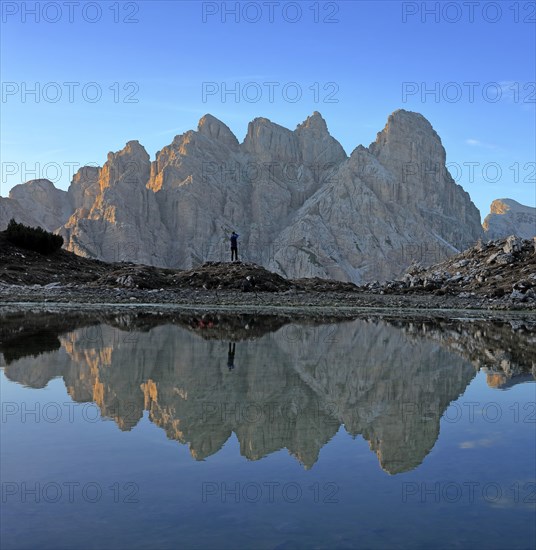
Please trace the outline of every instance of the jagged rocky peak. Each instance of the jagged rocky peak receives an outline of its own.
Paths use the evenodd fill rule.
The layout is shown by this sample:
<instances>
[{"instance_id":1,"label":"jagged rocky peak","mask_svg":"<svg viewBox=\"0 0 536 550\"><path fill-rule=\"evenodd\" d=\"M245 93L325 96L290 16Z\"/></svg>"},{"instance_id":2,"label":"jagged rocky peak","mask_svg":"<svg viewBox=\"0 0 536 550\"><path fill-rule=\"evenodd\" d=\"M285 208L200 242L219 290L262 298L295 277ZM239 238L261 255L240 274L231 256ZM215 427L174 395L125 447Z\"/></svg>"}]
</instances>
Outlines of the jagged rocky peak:
<instances>
[{"instance_id":1,"label":"jagged rocky peak","mask_svg":"<svg viewBox=\"0 0 536 550\"><path fill-rule=\"evenodd\" d=\"M352 156L364 153L370 153L369 149L361 144L356 147L355 147L350 156L352 157Z\"/></svg>"},{"instance_id":2,"label":"jagged rocky peak","mask_svg":"<svg viewBox=\"0 0 536 550\"><path fill-rule=\"evenodd\" d=\"M406 109L397 109L390 114L385 127L380 134L387 130L387 131L406 126L419 127L423 128L426 132L432 132L437 136L430 122L420 113L404 110Z\"/></svg>"},{"instance_id":3,"label":"jagged rocky peak","mask_svg":"<svg viewBox=\"0 0 536 550\"><path fill-rule=\"evenodd\" d=\"M291 130L276 123L265 117L257 117L248 123L248 129L246 139L257 138L260 136L275 132L277 133L292 134Z\"/></svg>"},{"instance_id":4,"label":"jagged rocky peak","mask_svg":"<svg viewBox=\"0 0 536 550\"><path fill-rule=\"evenodd\" d=\"M124 148L117 152L108 152L107 160L100 172L100 182L101 190L119 181L123 181L128 183L147 182L150 174L150 158L148 153L138 140L132 140L127 142Z\"/></svg>"},{"instance_id":5,"label":"jagged rocky peak","mask_svg":"<svg viewBox=\"0 0 536 550\"><path fill-rule=\"evenodd\" d=\"M498 239L513 235L526 239L531 239L536 236L536 208L524 205L512 199L504 198L494 200L490 206L490 212L482 223L487 239Z\"/></svg>"},{"instance_id":6,"label":"jagged rocky peak","mask_svg":"<svg viewBox=\"0 0 536 550\"><path fill-rule=\"evenodd\" d=\"M300 159L298 141L294 132L263 117L258 117L249 123L246 137L242 145L244 149L247 153L258 155L263 158L270 158L280 160L287 160L296 161Z\"/></svg>"},{"instance_id":7,"label":"jagged rocky peak","mask_svg":"<svg viewBox=\"0 0 536 550\"><path fill-rule=\"evenodd\" d=\"M143 145L141 145L137 139L128 141L123 149L115 154L115 157L137 157L149 160L149 156Z\"/></svg>"},{"instance_id":8,"label":"jagged rocky peak","mask_svg":"<svg viewBox=\"0 0 536 550\"><path fill-rule=\"evenodd\" d=\"M149 162L149 156L144 147L140 144L138 140L132 140L127 142L124 148L116 152L110 151L107 156L107 161L104 166L103 170L111 163L121 163L138 160L145 162Z\"/></svg>"},{"instance_id":9,"label":"jagged rocky peak","mask_svg":"<svg viewBox=\"0 0 536 550\"><path fill-rule=\"evenodd\" d=\"M205 114L200 120L198 124L198 131L199 133L208 137L219 141L231 147L237 147L239 143L237 139L228 126L211 114Z\"/></svg>"},{"instance_id":10,"label":"jagged rocky peak","mask_svg":"<svg viewBox=\"0 0 536 550\"><path fill-rule=\"evenodd\" d=\"M391 114L383 130L378 133L375 141L369 146L369 150L380 159L389 159L393 162L419 162L431 155L440 162L444 164L446 155L439 136L427 119L419 113L398 109Z\"/></svg>"},{"instance_id":11,"label":"jagged rocky peak","mask_svg":"<svg viewBox=\"0 0 536 550\"><path fill-rule=\"evenodd\" d=\"M83 166L74 174L72 180L71 185L86 185L95 181L98 179L101 168L100 166Z\"/></svg>"},{"instance_id":12,"label":"jagged rocky peak","mask_svg":"<svg viewBox=\"0 0 536 550\"><path fill-rule=\"evenodd\" d=\"M297 126L296 131L299 133L301 130L306 129L316 130L325 133L329 133L328 130L326 121L318 111L314 111L311 115L306 118L306 120Z\"/></svg>"},{"instance_id":13,"label":"jagged rocky peak","mask_svg":"<svg viewBox=\"0 0 536 550\"><path fill-rule=\"evenodd\" d=\"M172 141L169 145L165 146L159 151L156 154L155 160L158 162L163 159L166 158L175 151L181 154L185 154L187 152L184 147L194 140L196 135L199 134L193 130L189 130L181 134L175 136Z\"/></svg>"},{"instance_id":14,"label":"jagged rocky peak","mask_svg":"<svg viewBox=\"0 0 536 550\"><path fill-rule=\"evenodd\" d=\"M407 205L413 208L424 208L431 212L436 211L447 216L463 216L467 209L471 209L472 225L478 226L478 230L472 232L472 238L479 238L480 223L474 223L479 214L475 206L463 195L463 191L453 180L446 166L446 153L439 136L427 119L418 113L398 109L391 114L383 130L377 134L376 140L369 146L369 150L378 160L387 169L394 175L396 184L389 193L382 192L382 200L395 200L398 204ZM447 219L440 223L435 223L436 229L447 225Z\"/></svg>"},{"instance_id":15,"label":"jagged rocky peak","mask_svg":"<svg viewBox=\"0 0 536 550\"><path fill-rule=\"evenodd\" d=\"M345 160L347 156L341 144L329 134L328 128L326 122L322 116L318 111L314 111L306 120L297 126L295 133L298 137L303 158L303 162L307 165L312 165L316 168L331 165L338 164Z\"/></svg>"},{"instance_id":16,"label":"jagged rocky peak","mask_svg":"<svg viewBox=\"0 0 536 550\"><path fill-rule=\"evenodd\" d=\"M102 167L87 166L83 166L74 174L67 192L76 203L76 197L80 197L85 194L87 189L97 183L99 179Z\"/></svg>"}]
</instances>

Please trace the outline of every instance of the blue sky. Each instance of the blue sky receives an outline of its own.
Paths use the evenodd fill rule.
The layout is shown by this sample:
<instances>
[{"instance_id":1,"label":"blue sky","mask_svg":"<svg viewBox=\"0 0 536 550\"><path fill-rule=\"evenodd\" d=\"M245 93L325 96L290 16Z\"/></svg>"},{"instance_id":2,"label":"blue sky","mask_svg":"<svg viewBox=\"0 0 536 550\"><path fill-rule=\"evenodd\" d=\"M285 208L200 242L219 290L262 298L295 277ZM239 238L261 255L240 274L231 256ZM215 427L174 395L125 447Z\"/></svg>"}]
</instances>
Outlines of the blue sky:
<instances>
[{"instance_id":1,"label":"blue sky","mask_svg":"<svg viewBox=\"0 0 536 550\"><path fill-rule=\"evenodd\" d=\"M332 135L340 141L348 154L359 144L368 145L385 124L389 113L399 108L420 112L428 118L442 139L453 176L468 191L484 218L493 199L507 197L536 206L536 59L536 15L533 2L477 2L472 9L465 2L285 2L203 2L199 1L75 2L71 8L62 2L2 2L1 32L1 149L2 175L0 195L6 196L12 186L35 177L49 177L59 188L68 188L73 166L105 163L107 152L120 150L128 140L138 139L152 157L176 135L195 128L200 117L209 112L224 121L242 142L250 120L261 115L292 129L315 110L322 112ZM32 11L37 3L39 21Z\"/></svg>"}]
</instances>

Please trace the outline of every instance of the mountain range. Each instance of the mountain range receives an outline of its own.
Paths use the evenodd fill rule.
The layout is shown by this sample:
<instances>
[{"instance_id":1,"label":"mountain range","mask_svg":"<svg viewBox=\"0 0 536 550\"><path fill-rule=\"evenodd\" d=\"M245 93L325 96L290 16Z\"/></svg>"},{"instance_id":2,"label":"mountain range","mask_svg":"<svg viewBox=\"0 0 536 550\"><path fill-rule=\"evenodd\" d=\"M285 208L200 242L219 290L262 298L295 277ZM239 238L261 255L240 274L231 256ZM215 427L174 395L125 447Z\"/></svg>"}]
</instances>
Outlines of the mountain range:
<instances>
[{"instance_id":1,"label":"mountain range","mask_svg":"<svg viewBox=\"0 0 536 550\"><path fill-rule=\"evenodd\" d=\"M479 214L468 193L454 181L445 165L446 154L439 135L421 114L398 109L388 117L387 123L368 148L360 145L348 156L338 141L330 135L325 120L316 111L292 131L261 117L250 121L245 139L240 143L226 124L208 114L200 119L197 130L178 135L152 159L139 141L129 141L121 151L111 152L102 167L82 167L74 176L67 192L56 188L49 180L37 179L13 187L8 198L0 198L0 230L13 218L29 225L39 225L64 236L65 248L78 254L107 261L127 261L163 267L191 268L208 261L229 260L229 235L232 230L239 232L239 259L256 263L289 278L320 277L360 283L392 278L401 274L415 259L425 264L437 262L486 236ZM520 210L510 204L508 209L497 207L484 226L494 236L506 227L501 212ZM527 229L536 217L532 208L523 207ZM506 224L511 233L518 219Z\"/></svg>"}]
</instances>

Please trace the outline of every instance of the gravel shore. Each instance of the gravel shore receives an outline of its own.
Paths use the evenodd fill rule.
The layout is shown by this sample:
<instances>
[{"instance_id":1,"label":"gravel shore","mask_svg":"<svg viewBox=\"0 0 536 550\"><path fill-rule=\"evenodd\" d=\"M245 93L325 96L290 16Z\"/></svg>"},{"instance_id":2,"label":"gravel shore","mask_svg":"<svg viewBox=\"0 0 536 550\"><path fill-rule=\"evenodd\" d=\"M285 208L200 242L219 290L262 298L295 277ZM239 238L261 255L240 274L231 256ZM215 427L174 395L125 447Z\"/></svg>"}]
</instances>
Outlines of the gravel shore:
<instances>
[{"instance_id":1,"label":"gravel shore","mask_svg":"<svg viewBox=\"0 0 536 550\"><path fill-rule=\"evenodd\" d=\"M292 290L283 292L252 292L244 293L232 290L169 290L117 289L70 286L25 286L5 285L0 283L0 311L33 310L59 311L72 310L102 311L131 309L158 311L178 311L251 313L300 315L315 318L327 317L340 318L352 318L370 314L385 317L440 317L473 316L502 318L506 316L536 316L536 309L533 303L523 303L513 304L506 299L462 298L454 296L405 295L346 292L313 292Z\"/></svg>"},{"instance_id":2,"label":"gravel shore","mask_svg":"<svg viewBox=\"0 0 536 550\"><path fill-rule=\"evenodd\" d=\"M111 264L78 256L62 249L51 255L44 255L14 246L0 232L0 311L19 308L96 309L136 307L154 310L259 311L266 313L286 312L313 317L327 315L343 318L377 310L384 315L402 315L406 312L420 312L427 315L438 315L446 311L512 312L536 315L536 242L511 237L478 245L431 267L411 266L403 277L393 281L368 283L360 286L352 283L315 278L305 279L287 279L258 265L238 262L207 262L187 271L126 263Z\"/></svg>"}]
</instances>

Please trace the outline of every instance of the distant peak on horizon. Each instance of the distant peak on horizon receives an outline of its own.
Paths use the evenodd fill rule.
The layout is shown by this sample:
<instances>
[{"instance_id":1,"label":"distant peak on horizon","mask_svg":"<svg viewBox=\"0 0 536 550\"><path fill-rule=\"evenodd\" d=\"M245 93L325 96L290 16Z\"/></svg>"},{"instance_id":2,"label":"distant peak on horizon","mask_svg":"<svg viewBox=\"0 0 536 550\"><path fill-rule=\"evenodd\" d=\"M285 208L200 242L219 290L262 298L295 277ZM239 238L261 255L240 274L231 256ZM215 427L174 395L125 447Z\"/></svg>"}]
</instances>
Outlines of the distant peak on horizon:
<instances>
[{"instance_id":1,"label":"distant peak on horizon","mask_svg":"<svg viewBox=\"0 0 536 550\"><path fill-rule=\"evenodd\" d=\"M520 202L510 198L499 198L492 201L490 205L490 213L502 214L511 209L518 210L529 210L533 211L536 207L520 203Z\"/></svg>"},{"instance_id":2,"label":"distant peak on horizon","mask_svg":"<svg viewBox=\"0 0 536 550\"><path fill-rule=\"evenodd\" d=\"M536 206L531 206L525 205L513 199L507 198L494 199L490 206L490 211L483 221L482 225L489 239L503 238L510 235L514 235L526 239L531 239L536 237Z\"/></svg>"}]
</instances>

